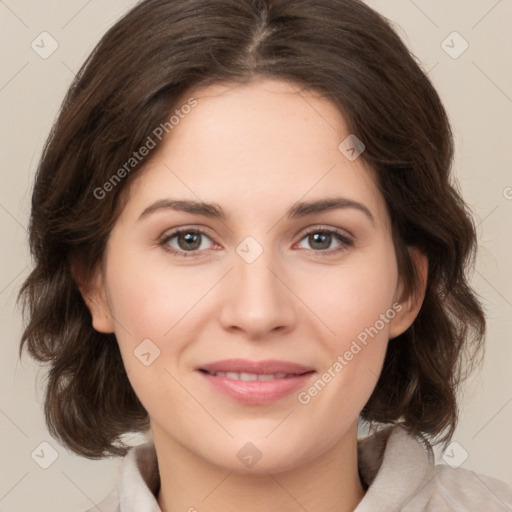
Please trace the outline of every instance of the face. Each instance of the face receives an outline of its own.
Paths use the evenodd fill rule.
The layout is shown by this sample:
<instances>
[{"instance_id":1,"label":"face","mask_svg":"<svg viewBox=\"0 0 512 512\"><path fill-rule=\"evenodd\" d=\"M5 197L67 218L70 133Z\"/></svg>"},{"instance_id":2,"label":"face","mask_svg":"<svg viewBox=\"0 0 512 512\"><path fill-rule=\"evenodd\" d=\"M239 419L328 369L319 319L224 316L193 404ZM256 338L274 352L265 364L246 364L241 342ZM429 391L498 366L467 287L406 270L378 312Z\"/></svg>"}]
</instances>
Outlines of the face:
<instances>
[{"instance_id":1,"label":"face","mask_svg":"<svg viewBox=\"0 0 512 512\"><path fill-rule=\"evenodd\" d=\"M340 112L327 100L281 81L259 80L248 85L217 85L188 92L183 105L193 97L198 103L182 115L157 154L131 186L128 200L108 240L104 272L93 281L87 300L96 330L115 333L131 385L149 414L155 441L179 445L212 464L235 471L244 471L243 457L250 441L263 456L252 471L284 471L333 450L356 429L358 416L376 385L389 340L410 326L420 306L402 302L389 216L371 171L361 158L351 159L338 146L350 133ZM172 201L208 203L209 208L185 207ZM276 365L255 364L272 360Z\"/></svg>"}]
</instances>

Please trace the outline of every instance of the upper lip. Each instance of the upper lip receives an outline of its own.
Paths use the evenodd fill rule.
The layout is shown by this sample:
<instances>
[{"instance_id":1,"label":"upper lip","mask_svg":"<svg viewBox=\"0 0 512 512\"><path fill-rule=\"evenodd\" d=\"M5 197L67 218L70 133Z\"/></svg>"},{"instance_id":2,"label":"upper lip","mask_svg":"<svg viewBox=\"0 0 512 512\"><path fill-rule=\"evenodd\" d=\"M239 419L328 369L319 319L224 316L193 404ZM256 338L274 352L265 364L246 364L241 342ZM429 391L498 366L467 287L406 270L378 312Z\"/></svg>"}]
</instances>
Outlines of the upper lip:
<instances>
[{"instance_id":1,"label":"upper lip","mask_svg":"<svg viewBox=\"0 0 512 512\"><path fill-rule=\"evenodd\" d=\"M205 370L209 372L228 372L260 374L271 374L282 373L299 375L313 371L315 369L296 363L287 361L275 360L268 360L254 361L243 359L226 359L202 365L198 370Z\"/></svg>"}]
</instances>

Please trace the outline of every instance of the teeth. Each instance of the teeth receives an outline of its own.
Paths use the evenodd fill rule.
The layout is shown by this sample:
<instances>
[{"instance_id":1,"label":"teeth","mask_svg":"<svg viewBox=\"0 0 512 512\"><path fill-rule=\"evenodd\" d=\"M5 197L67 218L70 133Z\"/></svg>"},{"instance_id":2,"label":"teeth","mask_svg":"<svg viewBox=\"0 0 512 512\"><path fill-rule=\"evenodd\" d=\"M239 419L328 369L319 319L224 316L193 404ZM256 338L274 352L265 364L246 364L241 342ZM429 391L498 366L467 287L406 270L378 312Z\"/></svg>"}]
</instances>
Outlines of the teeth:
<instances>
[{"instance_id":1,"label":"teeth","mask_svg":"<svg viewBox=\"0 0 512 512\"><path fill-rule=\"evenodd\" d=\"M271 374L258 374L242 372L207 372L215 376L225 377L236 380L249 381L282 379L291 376L295 376L292 374L279 373Z\"/></svg>"}]
</instances>

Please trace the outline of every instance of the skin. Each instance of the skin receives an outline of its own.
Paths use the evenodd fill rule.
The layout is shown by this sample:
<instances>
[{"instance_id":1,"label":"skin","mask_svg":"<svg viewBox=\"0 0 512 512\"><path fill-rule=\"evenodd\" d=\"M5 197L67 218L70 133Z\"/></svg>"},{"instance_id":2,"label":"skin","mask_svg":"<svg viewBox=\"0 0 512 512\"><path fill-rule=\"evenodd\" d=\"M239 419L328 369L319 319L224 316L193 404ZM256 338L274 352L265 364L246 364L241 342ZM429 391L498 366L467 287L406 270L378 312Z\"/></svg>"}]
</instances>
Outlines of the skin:
<instances>
[{"instance_id":1,"label":"skin","mask_svg":"<svg viewBox=\"0 0 512 512\"><path fill-rule=\"evenodd\" d=\"M282 81L259 79L248 85L220 84L188 92L182 102L193 96L199 104L177 124L141 175L131 184L127 202L109 238L104 268L81 288L98 332L115 332L131 384L150 417L162 483L158 501L162 510L241 511L353 511L365 494L357 472L357 417L375 387L389 341L410 327L422 304L425 280L416 298L402 298L390 223L385 202L375 183L372 171L361 157L350 162L337 147L351 132L337 107L322 97ZM349 348L353 340L399 302L401 309L307 405L299 403L296 392L268 405L244 405L214 390L195 369L202 364L232 357L287 360L313 367L319 377ZM374 223L356 208L333 209L290 220L284 214L295 202L341 196L363 203L374 217ZM143 211L155 201L169 197L214 202L227 213L224 220L163 208L137 220ZM205 231L195 255L179 256L166 251L158 240L180 226ZM354 242L346 246L334 236L323 245L304 234L319 227L338 230ZM235 250L247 236L253 237L264 251L253 263L247 263ZM139 343L148 338L160 349L160 355L147 367L133 354ZM244 466L236 454L248 441L254 444L263 456L251 469ZM426 277L427 261L422 253L410 251L422 275ZM166 244L186 254L187 243L175 236ZM337 253L326 254L325 250L341 248Z\"/></svg>"}]
</instances>

